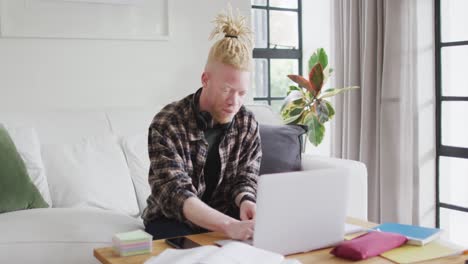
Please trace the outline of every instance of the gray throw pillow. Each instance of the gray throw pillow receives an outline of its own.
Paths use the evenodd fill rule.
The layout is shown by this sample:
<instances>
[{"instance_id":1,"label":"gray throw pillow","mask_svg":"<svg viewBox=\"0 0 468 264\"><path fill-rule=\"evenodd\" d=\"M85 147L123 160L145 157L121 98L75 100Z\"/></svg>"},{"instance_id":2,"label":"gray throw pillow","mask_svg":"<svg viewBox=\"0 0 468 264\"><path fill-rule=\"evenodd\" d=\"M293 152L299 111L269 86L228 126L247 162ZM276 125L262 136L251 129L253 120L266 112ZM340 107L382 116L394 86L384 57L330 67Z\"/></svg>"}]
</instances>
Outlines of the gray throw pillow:
<instances>
[{"instance_id":1,"label":"gray throw pillow","mask_svg":"<svg viewBox=\"0 0 468 264\"><path fill-rule=\"evenodd\" d=\"M297 171L301 169L302 137L302 135L307 132L306 127L297 125L271 125L259 124L262 152L262 160L260 170L260 175L272 173L276 173L292 171Z\"/></svg>"}]
</instances>

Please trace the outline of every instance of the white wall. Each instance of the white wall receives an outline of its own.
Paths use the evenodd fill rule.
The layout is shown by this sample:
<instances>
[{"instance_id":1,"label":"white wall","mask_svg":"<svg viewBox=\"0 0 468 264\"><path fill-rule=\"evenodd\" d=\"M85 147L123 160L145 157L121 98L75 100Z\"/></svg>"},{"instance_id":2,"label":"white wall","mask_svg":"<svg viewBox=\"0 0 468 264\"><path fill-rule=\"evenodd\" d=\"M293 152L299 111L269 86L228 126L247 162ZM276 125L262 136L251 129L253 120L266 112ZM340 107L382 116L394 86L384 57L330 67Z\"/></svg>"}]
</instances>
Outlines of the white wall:
<instances>
[{"instance_id":1,"label":"white wall","mask_svg":"<svg viewBox=\"0 0 468 264\"><path fill-rule=\"evenodd\" d=\"M330 36L331 28L331 1L315 0L306 0L302 2L302 9L303 13L302 17L303 41L303 75L308 77L308 61L310 57L317 48L324 48L329 56L330 58L331 44L331 34ZM326 156L331 156L331 131L330 122L336 122L333 119L325 124L325 134L322 143L316 147L309 142L306 147L306 153L315 155ZM328 89L330 84L330 79L323 89Z\"/></svg>"},{"instance_id":2,"label":"white wall","mask_svg":"<svg viewBox=\"0 0 468 264\"><path fill-rule=\"evenodd\" d=\"M219 11L226 8L228 1L210 0L185 1L181 0L170 0L170 41L83 40L77 39L40 39L0 38L0 109L31 109L125 107L151 106L168 103L194 91L200 86L200 78L209 48L213 42L207 41L213 26L211 22ZM242 14L250 19L250 0L232 1L233 8L239 8Z\"/></svg>"}]
</instances>

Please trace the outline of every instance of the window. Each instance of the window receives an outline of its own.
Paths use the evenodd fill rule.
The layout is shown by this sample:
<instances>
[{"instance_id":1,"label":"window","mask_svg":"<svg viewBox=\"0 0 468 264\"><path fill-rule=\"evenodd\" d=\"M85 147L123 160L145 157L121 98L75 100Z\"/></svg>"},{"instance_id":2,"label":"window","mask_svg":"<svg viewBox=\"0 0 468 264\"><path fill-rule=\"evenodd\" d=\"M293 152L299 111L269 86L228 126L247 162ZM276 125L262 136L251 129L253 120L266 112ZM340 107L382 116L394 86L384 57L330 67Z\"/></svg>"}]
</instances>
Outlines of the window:
<instances>
[{"instance_id":1,"label":"window","mask_svg":"<svg viewBox=\"0 0 468 264\"><path fill-rule=\"evenodd\" d=\"M468 245L468 225L468 176L468 120L465 115L468 111L468 75L465 71L468 67L468 32L467 28L468 20L466 13L468 9L468 0L435 0L435 35L436 49L435 53L436 71L436 182L436 226L447 231L450 240L459 244Z\"/></svg>"},{"instance_id":2,"label":"window","mask_svg":"<svg viewBox=\"0 0 468 264\"><path fill-rule=\"evenodd\" d=\"M253 52L254 64L254 74L252 80L253 99L255 103L271 105L274 110L279 112L289 86L294 83L287 78L287 74L302 74L302 54L301 11L301 0L252 0L252 26L255 33L255 44Z\"/></svg>"}]
</instances>

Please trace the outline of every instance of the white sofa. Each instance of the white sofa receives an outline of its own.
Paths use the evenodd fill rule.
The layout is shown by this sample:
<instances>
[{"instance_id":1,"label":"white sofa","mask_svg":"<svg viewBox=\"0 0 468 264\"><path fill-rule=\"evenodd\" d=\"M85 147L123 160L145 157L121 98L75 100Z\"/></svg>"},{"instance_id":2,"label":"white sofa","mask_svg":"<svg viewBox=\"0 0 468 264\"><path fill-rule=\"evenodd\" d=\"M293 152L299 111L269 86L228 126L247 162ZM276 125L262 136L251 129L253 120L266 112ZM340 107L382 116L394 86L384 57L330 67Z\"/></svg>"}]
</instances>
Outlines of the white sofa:
<instances>
[{"instance_id":1,"label":"white sofa","mask_svg":"<svg viewBox=\"0 0 468 264\"><path fill-rule=\"evenodd\" d=\"M34 182L53 207L49 208L25 210L0 214L0 263L98 263L93 256L93 248L111 246L111 236L116 233L144 228L140 216L145 206L150 190L146 182L149 162L146 152L147 129L158 108L152 109L127 109L44 111L0 112L0 122L12 129L27 129L36 132L41 154L36 163L30 160L26 161L29 169L36 170ZM367 220L367 171L365 165L359 162L339 159L303 155L303 170L312 170L320 168L341 167L348 168L352 177L348 202L348 215ZM271 124L279 124L281 120L266 106L248 106L255 114L260 123ZM23 148L32 148L35 144L24 144ZM34 159L29 155L26 159Z\"/></svg>"}]
</instances>

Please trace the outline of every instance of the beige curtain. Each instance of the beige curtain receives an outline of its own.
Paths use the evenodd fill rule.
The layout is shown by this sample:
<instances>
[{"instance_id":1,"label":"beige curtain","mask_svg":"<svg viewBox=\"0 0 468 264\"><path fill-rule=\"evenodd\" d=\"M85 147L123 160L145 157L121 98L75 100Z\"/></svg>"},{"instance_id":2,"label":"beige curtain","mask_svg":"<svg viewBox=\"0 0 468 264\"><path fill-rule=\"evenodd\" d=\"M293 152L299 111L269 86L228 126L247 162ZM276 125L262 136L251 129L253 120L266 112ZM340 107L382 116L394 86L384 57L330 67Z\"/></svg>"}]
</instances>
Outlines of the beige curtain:
<instances>
[{"instance_id":1,"label":"beige curtain","mask_svg":"<svg viewBox=\"0 0 468 264\"><path fill-rule=\"evenodd\" d=\"M359 85L361 89L335 97L336 118L332 122L332 156L362 161L367 165L368 175L369 219L376 222L393 221L418 224L419 190L419 178L417 165L418 147L417 71L417 14L418 0L333 0L332 9L332 65L335 70L333 80L336 87Z\"/></svg>"}]
</instances>

